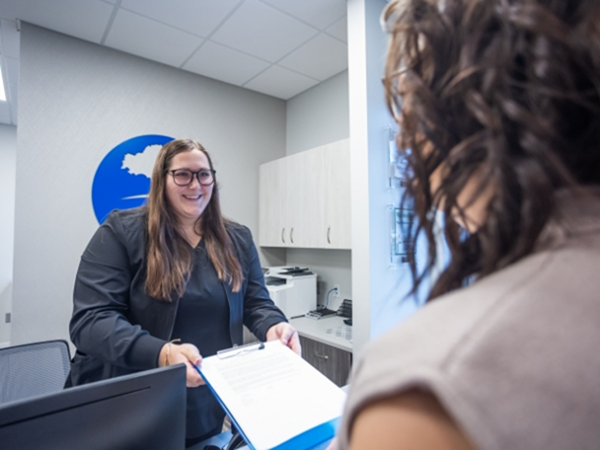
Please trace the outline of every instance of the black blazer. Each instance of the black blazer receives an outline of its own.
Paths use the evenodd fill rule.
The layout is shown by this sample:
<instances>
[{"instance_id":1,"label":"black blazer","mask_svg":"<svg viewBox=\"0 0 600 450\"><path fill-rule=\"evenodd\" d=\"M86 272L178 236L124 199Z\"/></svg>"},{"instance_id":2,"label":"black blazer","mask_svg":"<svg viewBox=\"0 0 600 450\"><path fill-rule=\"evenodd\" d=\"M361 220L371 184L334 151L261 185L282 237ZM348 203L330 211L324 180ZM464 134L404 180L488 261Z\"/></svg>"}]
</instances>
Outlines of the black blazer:
<instances>
[{"instance_id":1,"label":"black blazer","mask_svg":"<svg viewBox=\"0 0 600 450\"><path fill-rule=\"evenodd\" d=\"M70 322L70 336L77 349L71 365L71 373L66 385L77 385L157 367L159 353L164 344L170 340L178 304L178 298L170 302L156 300L147 294L144 287L146 276L146 234L147 209L144 207L125 211L113 211L94 235L82 256L75 283L73 316ZM274 324L286 321L285 316L273 303L268 294L256 249L249 228L229 222L226 227L235 247L242 268L244 279L240 292L233 292L227 281L222 283L227 297L230 313L229 331L232 344L243 344L243 323L261 340L265 340L267 330Z\"/></svg>"}]
</instances>

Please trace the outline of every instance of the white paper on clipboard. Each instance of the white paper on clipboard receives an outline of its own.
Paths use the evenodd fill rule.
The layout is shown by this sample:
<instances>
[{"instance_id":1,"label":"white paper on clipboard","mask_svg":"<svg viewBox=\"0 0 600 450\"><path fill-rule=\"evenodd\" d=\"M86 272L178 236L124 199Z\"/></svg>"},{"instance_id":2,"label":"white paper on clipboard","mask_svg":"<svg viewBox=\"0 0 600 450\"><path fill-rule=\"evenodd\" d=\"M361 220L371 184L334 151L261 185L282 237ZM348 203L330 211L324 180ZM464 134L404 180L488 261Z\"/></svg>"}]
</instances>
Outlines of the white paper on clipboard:
<instances>
[{"instance_id":1,"label":"white paper on clipboard","mask_svg":"<svg viewBox=\"0 0 600 450\"><path fill-rule=\"evenodd\" d=\"M321 440L332 438L335 421L341 416L346 395L342 390L308 363L279 341L271 341L266 343L230 349L237 354L228 356L224 353L203 359L200 371L207 384L222 404L250 446L255 449L263 449L310 448Z\"/></svg>"}]
</instances>

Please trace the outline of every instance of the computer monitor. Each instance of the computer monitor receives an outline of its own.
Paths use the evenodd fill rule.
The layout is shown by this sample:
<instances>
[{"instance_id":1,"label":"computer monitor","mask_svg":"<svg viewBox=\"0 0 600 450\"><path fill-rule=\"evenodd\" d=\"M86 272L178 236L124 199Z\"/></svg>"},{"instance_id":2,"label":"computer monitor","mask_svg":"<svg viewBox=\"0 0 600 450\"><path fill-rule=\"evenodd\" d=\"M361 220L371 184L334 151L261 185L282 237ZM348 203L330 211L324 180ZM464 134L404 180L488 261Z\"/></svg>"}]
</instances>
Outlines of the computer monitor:
<instances>
[{"instance_id":1,"label":"computer monitor","mask_svg":"<svg viewBox=\"0 0 600 450\"><path fill-rule=\"evenodd\" d=\"M184 364L156 369L71 388L55 393L0 405L0 447L4 450L42 449L47 450L117 450L121 449L168 450L183 450L185 446L186 398L186 378Z\"/></svg>"}]
</instances>

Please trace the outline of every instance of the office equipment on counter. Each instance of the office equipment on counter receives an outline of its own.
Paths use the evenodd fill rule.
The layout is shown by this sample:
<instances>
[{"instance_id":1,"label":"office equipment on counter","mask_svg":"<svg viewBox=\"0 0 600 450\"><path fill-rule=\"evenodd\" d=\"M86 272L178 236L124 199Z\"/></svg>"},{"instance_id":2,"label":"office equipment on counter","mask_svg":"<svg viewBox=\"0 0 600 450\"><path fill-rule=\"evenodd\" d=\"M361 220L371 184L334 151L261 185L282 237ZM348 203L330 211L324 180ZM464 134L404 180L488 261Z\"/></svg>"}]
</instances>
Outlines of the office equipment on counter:
<instances>
[{"instance_id":1,"label":"office equipment on counter","mask_svg":"<svg viewBox=\"0 0 600 450\"><path fill-rule=\"evenodd\" d=\"M317 320L322 318L336 315L337 313L336 311L328 309L324 307L320 308L318 308L305 314L306 317Z\"/></svg>"},{"instance_id":2,"label":"office equipment on counter","mask_svg":"<svg viewBox=\"0 0 600 450\"><path fill-rule=\"evenodd\" d=\"M341 416L346 395L343 391L306 361L277 340L261 344L254 344L254 348L247 346L240 352L234 347L235 356L230 357L212 356L204 358L199 372L251 449L303 450L310 449L329 440L334 436L337 422ZM284 404L285 413L281 412Z\"/></svg>"},{"instance_id":3,"label":"office equipment on counter","mask_svg":"<svg viewBox=\"0 0 600 450\"><path fill-rule=\"evenodd\" d=\"M49 394L7 403L0 406L0 445L3 450L41 449L48 450L77 450L81 449L110 450L121 450L137 448L148 450L183 450L185 446L186 398L186 368L182 364L147 371L74 387Z\"/></svg>"},{"instance_id":4,"label":"office equipment on counter","mask_svg":"<svg viewBox=\"0 0 600 450\"><path fill-rule=\"evenodd\" d=\"M337 311L337 315L341 317L348 318L352 319L352 300L348 299L344 299Z\"/></svg>"},{"instance_id":5,"label":"office equipment on counter","mask_svg":"<svg viewBox=\"0 0 600 450\"><path fill-rule=\"evenodd\" d=\"M317 308L317 275L305 267L287 266L280 266L278 267L269 267L265 273L265 283L270 296L273 301L282 311L288 319L293 317L302 316L306 313Z\"/></svg>"}]
</instances>

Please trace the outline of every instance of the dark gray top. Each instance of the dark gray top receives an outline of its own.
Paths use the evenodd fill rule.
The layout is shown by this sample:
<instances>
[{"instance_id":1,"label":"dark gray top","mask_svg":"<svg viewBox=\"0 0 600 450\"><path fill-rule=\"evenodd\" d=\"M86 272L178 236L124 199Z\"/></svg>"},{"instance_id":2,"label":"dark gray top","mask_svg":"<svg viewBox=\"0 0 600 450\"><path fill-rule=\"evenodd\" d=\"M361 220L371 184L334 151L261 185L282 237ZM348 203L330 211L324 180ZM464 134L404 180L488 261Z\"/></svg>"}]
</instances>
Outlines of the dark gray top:
<instances>
[{"instance_id":1,"label":"dark gray top","mask_svg":"<svg viewBox=\"0 0 600 450\"><path fill-rule=\"evenodd\" d=\"M497 450L516 449L598 449L600 444L600 353L597 348L600 343L600 203L599 197L577 198L567 192L558 195L558 210L540 238L536 251L518 262L463 289L456 291L429 304L397 327L368 345L355 365L350 381L351 387L339 433L338 448L347 449L353 419L366 404L380 398L393 396L416 387L433 392L448 413L479 449Z\"/></svg>"},{"instance_id":2,"label":"dark gray top","mask_svg":"<svg viewBox=\"0 0 600 450\"><path fill-rule=\"evenodd\" d=\"M191 343L197 346L202 356L206 357L214 355L217 351L231 347L231 340L228 327L229 321L229 309L225 292L214 267L209 258L203 240L193 251L193 265L191 275L184 294L180 299L172 334L174 338L180 338L182 342ZM193 438L205 435L223 423L224 413L218 402L206 386L200 386L196 388L188 388L187 397L187 422L186 433L188 438Z\"/></svg>"}]
</instances>

